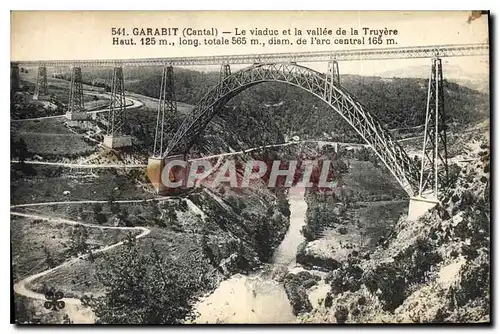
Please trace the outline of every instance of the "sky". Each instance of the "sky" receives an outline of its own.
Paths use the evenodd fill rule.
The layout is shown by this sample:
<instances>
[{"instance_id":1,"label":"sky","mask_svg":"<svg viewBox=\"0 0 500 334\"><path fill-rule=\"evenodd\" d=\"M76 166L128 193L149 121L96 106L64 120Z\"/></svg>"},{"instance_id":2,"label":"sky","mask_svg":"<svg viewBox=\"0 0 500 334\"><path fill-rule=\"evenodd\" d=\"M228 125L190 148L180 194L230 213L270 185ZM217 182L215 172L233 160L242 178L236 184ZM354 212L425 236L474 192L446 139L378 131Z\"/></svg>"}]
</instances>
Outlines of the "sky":
<instances>
[{"instance_id":1,"label":"sky","mask_svg":"<svg viewBox=\"0 0 500 334\"><path fill-rule=\"evenodd\" d=\"M235 54L334 50L343 49L370 48L375 46L370 45L358 46L327 46L299 45L265 47L245 45L183 47L155 46L112 46L111 28L124 28L131 34L133 28L148 28L177 27L181 30L188 27L196 29L215 28L219 31L231 31L233 37L235 29L248 30L255 28L263 29L267 28L280 31L297 28L305 32L307 29L326 28L335 31L340 28L348 31L352 28L361 31L365 27L372 29L398 29L397 47L424 45L488 43L488 26L487 17L483 16L472 21L468 20L470 12L460 11L417 11L413 12L391 11L346 11L342 12L328 11L298 11L238 12L210 11L189 12L185 11L169 12L162 11L84 12L53 11L49 12L15 12L11 13L11 60L84 59L115 59ZM384 72L411 67L429 65L429 59L347 61L341 62L340 66L342 74L376 75ZM469 73L488 75L489 68L488 57L463 57L445 59L444 63L455 70L460 69ZM307 63L309 67L321 71L326 69L326 63ZM297 40L294 35L290 40Z\"/></svg>"}]
</instances>

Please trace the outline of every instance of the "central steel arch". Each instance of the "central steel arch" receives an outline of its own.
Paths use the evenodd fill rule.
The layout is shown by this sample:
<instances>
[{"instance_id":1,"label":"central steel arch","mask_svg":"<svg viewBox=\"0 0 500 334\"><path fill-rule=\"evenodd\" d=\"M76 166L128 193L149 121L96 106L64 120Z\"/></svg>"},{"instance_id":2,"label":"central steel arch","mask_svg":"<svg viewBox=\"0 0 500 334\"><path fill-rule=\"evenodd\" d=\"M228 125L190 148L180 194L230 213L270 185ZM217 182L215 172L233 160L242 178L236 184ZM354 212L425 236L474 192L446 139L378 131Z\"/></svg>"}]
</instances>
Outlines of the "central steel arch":
<instances>
[{"instance_id":1,"label":"central steel arch","mask_svg":"<svg viewBox=\"0 0 500 334\"><path fill-rule=\"evenodd\" d=\"M376 117L367 112L360 102L329 76L306 67L291 63L280 64L257 64L226 76L208 93L201 100L183 122L168 144L163 156L186 153L199 135L210 121L229 100L241 92L255 85L266 82L280 82L299 87L321 99L346 120L375 152L411 198L418 191L418 170L400 145L395 141L387 130Z\"/></svg>"}]
</instances>

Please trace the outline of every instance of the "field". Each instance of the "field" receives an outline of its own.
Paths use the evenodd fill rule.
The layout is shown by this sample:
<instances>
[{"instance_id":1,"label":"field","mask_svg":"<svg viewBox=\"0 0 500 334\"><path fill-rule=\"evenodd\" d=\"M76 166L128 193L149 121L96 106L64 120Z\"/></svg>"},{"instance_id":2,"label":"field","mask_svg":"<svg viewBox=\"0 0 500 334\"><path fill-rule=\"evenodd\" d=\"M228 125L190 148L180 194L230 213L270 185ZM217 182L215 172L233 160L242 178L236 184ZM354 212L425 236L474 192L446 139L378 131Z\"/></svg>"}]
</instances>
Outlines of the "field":
<instances>
[{"instance_id":1,"label":"field","mask_svg":"<svg viewBox=\"0 0 500 334\"><path fill-rule=\"evenodd\" d=\"M96 279L96 272L105 265L109 261L120 254L120 249L109 251L104 257L97 257L95 262L85 261L79 261L69 266L62 268L56 272L51 273L38 280L33 281L32 289L36 291L43 291L43 286L56 286L68 296L79 297L86 295L91 295L98 296L103 293L102 287ZM200 235L181 233L160 229L152 229L151 234L139 244L142 252L149 253L152 246L163 254L167 254L172 257L179 265L187 270L193 270L193 276L199 276L204 275L209 271L206 260L202 254L201 247L201 239Z\"/></svg>"},{"instance_id":2,"label":"field","mask_svg":"<svg viewBox=\"0 0 500 334\"><path fill-rule=\"evenodd\" d=\"M149 192L144 191L142 186L136 182L135 177L128 177L127 171L121 172L116 172L111 169L106 169L91 171L88 169L69 171L69 168L55 167L33 167L34 173L29 178L23 177L11 181L11 198L12 204L32 203L40 201L102 200L107 201L113 198L138 199L149 198L152 194L152 190L148 189ZM143 176L143 182L147 182ZM139 174L143 175L141 170Z\"/></svg>"},{"instance_id":3,"label":"field","mask_svg":"<svg viewBox=\"0 0 500 334\"><path fill-rule=\"evenodd\" d=\"M13 265L14 280L18 280L34 272L40 272L49 268L48 265L57 266L76 254L71 254L69 246L72 232L75 228L71 226L60 223L50 223L37 219L13 216L11 222L11 234ZM117 230L103 230L91 228L87 228L88 234L87 242L91 248L98 248L102 246L115 243L125 238L127 234L125 232Z\"/></svg>"},{"instance_id":4,"label":"field","mask_svg":"<svg viewBox=\"0 0 500 334\"><path fill-rule=\"evenodd\" d=\"M19 123L13 125L15 129L15 134L11 139L17 141L21 139L26 143L27 149L30 154L49 157L65 155L87 155L95 151L96 143L92 142L86 138L84 134L72 132L65 124L62 118L38 120Z\"/></svg>"}]
</instances>

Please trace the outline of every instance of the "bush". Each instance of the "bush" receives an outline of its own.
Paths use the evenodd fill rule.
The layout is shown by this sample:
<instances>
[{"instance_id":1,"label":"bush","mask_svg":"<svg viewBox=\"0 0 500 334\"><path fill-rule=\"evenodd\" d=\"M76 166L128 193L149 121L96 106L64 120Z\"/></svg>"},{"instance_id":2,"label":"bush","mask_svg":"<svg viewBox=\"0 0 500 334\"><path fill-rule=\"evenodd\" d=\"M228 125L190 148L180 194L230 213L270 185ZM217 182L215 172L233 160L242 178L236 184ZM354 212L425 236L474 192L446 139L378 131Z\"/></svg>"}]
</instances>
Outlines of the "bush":
<instances>
[{"instance_id":1,"label":"bush","mask_svg":"<svg viewBox=\"0 0 500 334\"><path fill-rule=\"evenodd\" d=\"M337 323L344 323L347 321L349 313L347 308L343 306L338 306L336 309L335 314L336 320L337 318Z\"/></svg>"},{"instance_id":2,"label":"bush","mask_svg":"<svg viewBox=\"0 0 500 334\"><path fill-rule=\"evenodd\" d=\"M333 211L329 210L328 206L321 205L308 210L307 215L307 220L306 225L303 225L302 232L307 241L312 241L318 239L321 235L323 231L326 227L333 227L339 222L337 217Z\"/></svg>"},{"instance_id":3,"label":"bush","mask_svg":"<svg viewBox=\"0 0 500 334\"><path fill-rule=\"evenodd\" d=\"M181 323L187 316L192 315L192 303L194 295L204 284L199 278L192 275L193 271L182 267L173 259L161 256L154 245L146 253L140 252L133 237L130 235L125 245L117 255L107 257L97 272L97 279L105 287L106 293L101 298L85 297L84 304L91 307L101 323L108 324L174 324Z\"/></svg>"},{"instance_id":4,"label":"bush","mask_svg":"<svg viewBox=\"0 0 500 334\"><path fill-rule=\"evenodd\" d=\"M106 223L107 222L107 218L105 214L101 213L100 213L95 216L96 223L101 224L101 225Z\"/></svg>"},{"instance_id":5,"label":"bush","mask_svg":"<svg viewBox=\"0 0 500 334\"><path fill-rule=\"evenodd\" d=\"M95 215L96 215L102 212L103 209L101 204L99 203L94 203L93 207L93 211Z\"/></svg>"},{"instance_id":6,"label":"bush","mask_svg":"<svg viewBox=\"0 0 500 334\"><path fill-rule=\"evenodd\" d=\"M375 293L379 290L378 298L382 305L382 309L385 311L394 311L407 297L405 281L405 274L400 272L392 263L385 263L375 268L367 271L366 271L362 281L371 293Z\"/></svg>"},{"instance_id":7,"label":"bush","mask_svg":"<svg viewBox=\"0 0 500 334\"><path fill-rule=\"evenodd\" d=\"M483 253L473 261L468 261L462 268L460 272L460 279L457 285L450 290L454 301L456 301L456 306L461 307L467 304L468 302L483 298L489 300L490 292L490 271L489 258L486 253Z\"/></svg>"},{"instance_id":8,"label":"bush","mask_svg":"<svg viewBox=\"0 0 500 334\"><path fill-rule=\"evenodd\" d=\"M88 235L88 231L86 227L82 225L76 225L71 231L70 239L69 252L71 256L76 256L87 253L90 249L87 241L89 237Z\"/></svg>"},{"instance_id":9,"label":"bush","mask_svg":"<svg viewBox=\"0 0 500 334\"><path fill-rule=\"evenodd\" d=\"M332 293L339 294L343 292L348 291L354 292L360 289L362 281L361 280L363 273L362 269L351 261L348 261L343 263L341 267L333 271L331 276L331 280L330 284Z\"/></svg>"}]
</instances>

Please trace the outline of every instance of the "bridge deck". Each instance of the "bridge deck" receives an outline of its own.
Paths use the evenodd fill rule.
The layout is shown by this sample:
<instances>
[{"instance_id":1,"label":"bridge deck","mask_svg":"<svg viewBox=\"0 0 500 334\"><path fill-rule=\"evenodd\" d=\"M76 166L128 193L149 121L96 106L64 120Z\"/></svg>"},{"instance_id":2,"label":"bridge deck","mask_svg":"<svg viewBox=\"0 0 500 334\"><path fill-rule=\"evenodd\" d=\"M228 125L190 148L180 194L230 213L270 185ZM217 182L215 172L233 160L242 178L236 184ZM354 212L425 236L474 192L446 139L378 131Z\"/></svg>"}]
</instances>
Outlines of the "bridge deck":
<instances>
[{"instance_id":1,"label":"bridge deck","mask_svg":"<svg viewBox=\"0 0 500 334\"><path fill-rule=\"evenodd\" d=\"M437 45L426 46L406 47L359 49L306 52L228 55L212 56L186 57L156 58L128 59L73 60L44 60L22 61L11 61L20 66L46 66L50 67L61 66L102 67L121 65L126 66L161 66L165 65L180 66L205 65L219 65L223 63L238 64L305 62L321 62L333 59L342 61L397 59L424 58L431 58L435 56L444 57L456 57L489 55L489 44L477 44Z\"/></svg>"}]
</instances>

